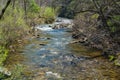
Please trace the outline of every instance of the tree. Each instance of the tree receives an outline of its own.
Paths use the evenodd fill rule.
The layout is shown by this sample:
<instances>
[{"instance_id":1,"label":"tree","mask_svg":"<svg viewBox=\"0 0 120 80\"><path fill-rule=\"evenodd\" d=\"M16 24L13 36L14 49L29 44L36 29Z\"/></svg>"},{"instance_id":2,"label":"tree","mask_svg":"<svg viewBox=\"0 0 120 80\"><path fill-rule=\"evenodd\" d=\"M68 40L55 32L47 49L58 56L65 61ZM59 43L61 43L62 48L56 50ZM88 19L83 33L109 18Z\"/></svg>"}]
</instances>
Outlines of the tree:
<instances>
[{"instance_id":1,"label":"tree","mask_svg":"<svg viewBox=\"0 0 120 80\"><path fill-rule=\"evenodd\" d=\"M11 1L12 0L8 0L5 6L2 10L1 15L0 13L0 18L1 20L8 6L10 5Z\"/></svg>"}]
</instances>

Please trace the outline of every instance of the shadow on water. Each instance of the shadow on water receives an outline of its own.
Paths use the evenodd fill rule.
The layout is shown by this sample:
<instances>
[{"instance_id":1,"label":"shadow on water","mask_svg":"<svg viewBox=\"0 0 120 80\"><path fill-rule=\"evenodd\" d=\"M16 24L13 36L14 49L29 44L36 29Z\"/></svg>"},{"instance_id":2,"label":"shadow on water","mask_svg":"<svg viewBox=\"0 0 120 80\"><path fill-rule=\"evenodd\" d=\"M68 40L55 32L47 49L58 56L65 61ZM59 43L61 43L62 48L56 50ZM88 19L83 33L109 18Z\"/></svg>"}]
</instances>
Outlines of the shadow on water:
<instances>
[{"instance_id":1,"label":"shadow on water","mask_svg":"<svg viewBox=\"0 0 120 80\"><path fill-rule=\"evenodd\" d=\"M31 39L32 44L27 45L24 51L24 54L27 59L28 60L23 63L30 68L28 69L33 71L33 80L119 80L120 78L118 74L120 73L120 70L116 70L117 68L113 66L113 64L108 62L107 60L100 57L92 59L86 59L86 57L96 56L96 55L100 54L100 51L90 50L87 49L79 44L68 44L73 40L70 33L65 30L67 29L58 29L54 30L50 27L46 25L44 28L42 24L42 28L40 25L39 27L42 31L41 30L40 35L45 35L38 38ZM44 45L40 45L43 44L44 42Z\"/></svg>"}]
</instances>

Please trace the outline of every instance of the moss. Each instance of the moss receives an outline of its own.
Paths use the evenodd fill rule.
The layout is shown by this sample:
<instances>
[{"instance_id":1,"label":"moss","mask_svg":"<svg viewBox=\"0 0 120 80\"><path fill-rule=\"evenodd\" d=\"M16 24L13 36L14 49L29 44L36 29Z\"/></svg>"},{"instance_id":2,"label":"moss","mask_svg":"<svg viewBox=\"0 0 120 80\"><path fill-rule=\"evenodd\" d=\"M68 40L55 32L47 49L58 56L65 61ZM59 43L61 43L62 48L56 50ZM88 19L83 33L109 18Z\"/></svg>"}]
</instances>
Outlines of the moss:
<instances>
[{"instance_id":1,"label":"moss","mask_svg":"<svg viewBox=\"0 0 120 80\"><path fill-rule=\"evenodd\" d=\"M94 14L90 17L93 19L98 19L99 15L100 14Z\"/></svg>"}]
</instances>

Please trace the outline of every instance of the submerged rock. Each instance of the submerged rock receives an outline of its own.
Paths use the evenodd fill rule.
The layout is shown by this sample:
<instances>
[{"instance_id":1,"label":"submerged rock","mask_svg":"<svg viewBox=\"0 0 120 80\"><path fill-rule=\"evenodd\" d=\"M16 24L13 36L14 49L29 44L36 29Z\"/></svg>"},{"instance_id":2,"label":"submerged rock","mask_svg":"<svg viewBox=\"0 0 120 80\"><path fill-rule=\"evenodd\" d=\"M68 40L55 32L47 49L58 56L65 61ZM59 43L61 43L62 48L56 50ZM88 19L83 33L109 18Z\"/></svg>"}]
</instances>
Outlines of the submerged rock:
<instances>
[{"instance_id":1,"label":"submerged rock","mask_svg":"<svg viewBox=\"0 0 120 80\"><path fill-rule=\"evenodd\" d=\"M42 43L38 45L44 46L47 44Z\"/></svg>"}]
</instances>

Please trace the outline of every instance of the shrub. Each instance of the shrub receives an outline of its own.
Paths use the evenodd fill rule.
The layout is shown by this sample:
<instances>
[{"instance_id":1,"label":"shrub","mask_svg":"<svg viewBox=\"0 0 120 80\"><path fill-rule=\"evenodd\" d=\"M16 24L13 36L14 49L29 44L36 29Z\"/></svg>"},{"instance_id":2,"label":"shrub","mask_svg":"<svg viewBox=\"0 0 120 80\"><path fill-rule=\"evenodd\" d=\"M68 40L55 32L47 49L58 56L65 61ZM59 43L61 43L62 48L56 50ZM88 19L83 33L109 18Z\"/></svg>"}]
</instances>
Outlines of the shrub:
<instances>
[{"instance_id":1,"label":"shrub","mask_svg":"<svg viewBox=\"0 0 120 80\"><path fill-rule=\"evenodd\" d=\"M26 36L29 29L29 28L26 24L24 17L24 11L19 7L20 8L16 7L13 9L12 9L11 5L7 10L4 15L4 17L0 22L0 46L1 44L0 49L0 66L3 66L4 62L7 58L9 54L10 56L10 52L15 52L18 48L19 50L18 44L19 46L19 40L21 40ZM9 77L2 73L0 73L0 79L9 80L22 80L21 78L22 66L18 65L17 64L14 68L14 71L13 69L11 74L13 75L9 76Z\"/></svg>"},{"instance_id":2,"label":"shrub","mask_svg":"<svg viewBox=\"0 0 120 80\"><path fill-rule=\"evenodd\" d=\"M54 21L56 16L56 12L53 8L49 7L45 7L44 11L42 16L45 18L45 22L48 23L50 23ZM41 13L42 13L42 12L41 11Z\"/></svg>"},{"instance_id":3,"label":"shrub","mask_svg":"<svg viewBox=\"0 0 120 80\"><path fill-rule=\"evenodd\" d=\"M0 66L2 66L6 60L7 56L11 54L8 53L12 52L10 53L14 53L22 46L19 46L19 41L23 39L27 33L27 32L29 29L25 22L24 18L24 14L22 9L21 8L17 8L17 7L14 9L11 8L11 5L7 10L4 15L4 17L0 22Z\"/></svg>"},{"instance_id":4,"label":"shrub","mask_svg":"<svg viewBox=\"0 0 120 80\"><path fill-rule=\"evenodd\" d=\"M119 24L120 20L120 15L115 15L111 17L112 18L108 20L107 23L111 32L115 32L120 30L120 26L119 28L120 22Z\"/></svg>"},{"instance_id":5,"label":"shrub","mask_svg":"<svg viewBox=\"0 0 120 80\"><path fill-rule=\"evenodd\" d=\"M30 23L38 24L42 24L41 23L43 24L46 23L50 23L54 22L57 12L57 8L55 11L53 8L49 7L41 7L39 13L31 12L26 13L29 14L27 16L29 20Z\"/></svg>"},{"instance_id":6,"label":"shrub","mask_svg":"<svg viewBox=\"0 0 120 80\"><path fill-rule=\"evenodd\" d=\"M28 11L29 10L31 12L35 13L39 13L40 9L40 7L36 4L34 0L30 0L29 3L30 3Z\"/></svg>"},{"instance_id":7,"label":"shrub","mask_svg":"<svg viewBox=\"0 0 120 80\"><path fill-rule=\"evenodd\" d=\"M0 27L1 25L0 29L0 33L1 37L0 35L1 43L1 44L6 46L7 47L8 47L12 44L16 42L18 40L24 37L25 34L29 28L28 27L25 22L24 18L24 14L22 9L15 8L13 11L12 8L9 7L9 8L6 12L4 16L5 18L1 21L0 22Z\"/></svg>"}]
</instances>

